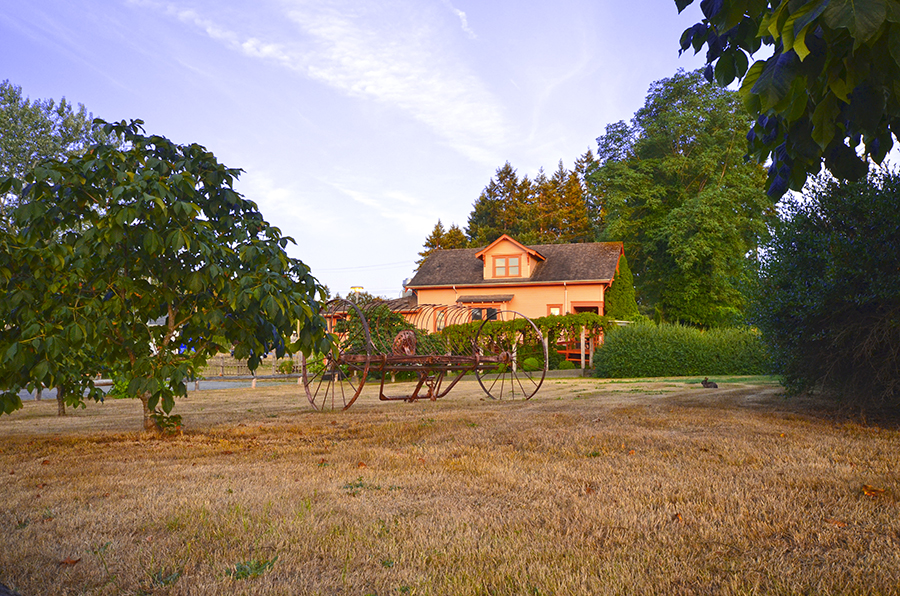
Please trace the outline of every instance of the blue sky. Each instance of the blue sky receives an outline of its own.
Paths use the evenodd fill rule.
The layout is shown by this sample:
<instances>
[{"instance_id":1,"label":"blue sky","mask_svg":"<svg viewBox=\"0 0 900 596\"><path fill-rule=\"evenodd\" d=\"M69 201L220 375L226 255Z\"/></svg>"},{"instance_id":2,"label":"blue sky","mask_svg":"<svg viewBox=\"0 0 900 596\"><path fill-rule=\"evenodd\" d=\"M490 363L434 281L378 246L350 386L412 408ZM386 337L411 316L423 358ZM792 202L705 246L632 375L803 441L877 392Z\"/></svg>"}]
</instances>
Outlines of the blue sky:
<instances>
[{"instance_id":1,"label":"blue sky","mask_svg":"<svg viewBox=\"0 0 900 596\"><path fill-rule=\"evenodd\" d=\"M702 65L702 56L677 55L680 33L701 18L696 4L679 16L672 0L553 0L257 0L249 3L230 0L21 0L0 11L0 80L8 79L31 98L68 98L106 120L143 119L147 132L208 147L225 165L245 170L236 189L258 204L267 220L298 241L289 253L305 261L319 280L343 295L355 284L377 295L397 296L436 220L464 227L472 205L497 168L508 161L523 175L533 176L541 166L552 171L561 158L567 168L594 143L608 123L629 119L642 104L652 82Z\"/></svg>"}]
</instances>

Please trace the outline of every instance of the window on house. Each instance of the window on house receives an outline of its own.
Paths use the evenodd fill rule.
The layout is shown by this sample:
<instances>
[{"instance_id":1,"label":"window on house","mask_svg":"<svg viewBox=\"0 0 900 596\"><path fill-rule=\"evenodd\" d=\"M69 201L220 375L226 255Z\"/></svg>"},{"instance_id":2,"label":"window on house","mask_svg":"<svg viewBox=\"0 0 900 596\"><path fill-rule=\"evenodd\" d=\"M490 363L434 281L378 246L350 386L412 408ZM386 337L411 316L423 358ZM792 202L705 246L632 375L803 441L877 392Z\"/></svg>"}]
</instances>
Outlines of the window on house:
<instances>
[{"instance_id":1,"label":"window on house","mask_svg":"<svg viewBox=\"0 0 900 596\"><path fill-rule=\"evenodd\" d=\"M479 321L486 320L491 321L497 319L497 310L494 308L473 308L472 311L472 321Z\"/></svg>"},{"instance_id":2,"label":"window on house","mask_svg":"<svg viewBox=\"0 0 900 596\"><path fill-rule=\"evenodd\" d=\"M553 316L558 316L562 314L562 309L561 305L548 305L547 307L548 311L548 315Z\"/></svg>"},{"instance_id":3,"label":"window on house","mask_svg":"<svg viewBox=\"0 0 900 596\"><path fill-rule=\"evenodd\" d=\"M505 256L503 257L494 257L494 277L520 277L520 256Z\"/></svg>"}]
</instances>

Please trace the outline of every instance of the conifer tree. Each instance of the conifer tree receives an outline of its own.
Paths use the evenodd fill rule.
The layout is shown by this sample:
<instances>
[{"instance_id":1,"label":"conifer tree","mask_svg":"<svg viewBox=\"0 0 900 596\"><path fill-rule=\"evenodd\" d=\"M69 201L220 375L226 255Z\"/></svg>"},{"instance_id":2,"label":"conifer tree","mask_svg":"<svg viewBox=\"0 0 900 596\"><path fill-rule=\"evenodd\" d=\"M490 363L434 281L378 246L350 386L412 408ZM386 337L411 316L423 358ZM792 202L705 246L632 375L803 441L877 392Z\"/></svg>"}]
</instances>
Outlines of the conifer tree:
<instances>
[{"instance_id":1,"label":"conifer tree","mask_svg":"<svg viewBox=\"0 0 900 596\"><path fill-rule=\"evenodd\" d=\"M600 165L589 147L588 150L575 161L573 172L577 177L582 188L582 197L592 229L592 240L598 240L604 228L606 214L602 201L602 197L590 179L590 174Z\"/></svg>"},{"instance_id":2,"label":"conifer tree","mask_svg":"<svg viewBox=\"0 0 900 596\"><path fill-rule=\"evenodd\" d=\"M442 242L442 249L459 249L468 247L468 242L463 232L458 225L453 223L444 235Z\"/></svg>"},{"instance_id":3,"label":"conifer tree","mask_svg":"<svg viewBox=\"0 0 900 596\"><path fill-rule=\"evenodd\" d=\"M442 244L445 233L444 227L440 219L439 219L431 233L426 239L423 251L419 253L420 259L416 261L417 268L432 253L436 250L443 248Z\"/></svg>"},{"instance_id":4,"label":"conifer tree","mask_svg":"<svg viewBox=\"0 0 900 596\"><path fill-rule=\"evenodd\" d=\"M527 227L523 226L523 214L528 203L532 185L527 176L520 180L515 169L507 161L502 167L498 168L495 174L476 201L471 212L465 234L473 246L481 246L489 244L505 233L513 237L519 237L522 232L527 232Z\"/></svg>"}]
</instances>

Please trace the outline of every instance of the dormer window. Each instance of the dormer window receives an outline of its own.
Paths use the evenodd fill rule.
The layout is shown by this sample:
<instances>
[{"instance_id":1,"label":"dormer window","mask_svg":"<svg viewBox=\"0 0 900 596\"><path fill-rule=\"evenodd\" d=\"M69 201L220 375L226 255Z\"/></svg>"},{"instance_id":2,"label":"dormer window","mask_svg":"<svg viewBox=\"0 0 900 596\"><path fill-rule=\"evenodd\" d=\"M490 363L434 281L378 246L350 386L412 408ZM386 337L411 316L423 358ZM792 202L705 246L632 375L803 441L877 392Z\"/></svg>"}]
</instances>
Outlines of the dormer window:
<instances>
[{"instance_id":1,"label":"dormer window","mask_svg":"<svg viewBox=\"0 0 900 596\"><path fill-rule=\"evenodd\" d=\"M521 255L517 255L515 256L497 256L493 257L494 271L494 278L513 277L520 277Z\"/></svg>"}]
</instances>

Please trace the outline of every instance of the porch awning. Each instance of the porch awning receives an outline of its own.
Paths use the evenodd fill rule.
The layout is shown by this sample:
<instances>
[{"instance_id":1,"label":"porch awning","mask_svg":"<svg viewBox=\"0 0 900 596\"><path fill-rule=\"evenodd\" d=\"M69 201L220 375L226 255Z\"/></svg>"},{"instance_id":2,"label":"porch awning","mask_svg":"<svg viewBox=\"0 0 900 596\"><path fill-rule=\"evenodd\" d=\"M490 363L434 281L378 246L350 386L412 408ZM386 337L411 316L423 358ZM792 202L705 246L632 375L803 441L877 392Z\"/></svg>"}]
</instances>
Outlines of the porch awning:
<instances>
[{"instance_id":1,"label":"porch awning","mask_svg":"<svg viewBox=\"0 0 900 596\"><path fill-rule=\"evenodd\" d=\"M502 295L475 295L461 296L457 298L457 303L505 303L509 302L514 298L514 294L504 294Z\"/></svg>"}]
</instances>

